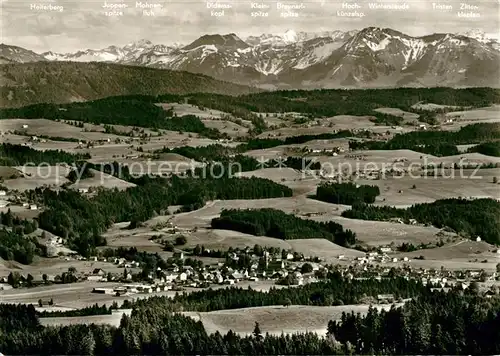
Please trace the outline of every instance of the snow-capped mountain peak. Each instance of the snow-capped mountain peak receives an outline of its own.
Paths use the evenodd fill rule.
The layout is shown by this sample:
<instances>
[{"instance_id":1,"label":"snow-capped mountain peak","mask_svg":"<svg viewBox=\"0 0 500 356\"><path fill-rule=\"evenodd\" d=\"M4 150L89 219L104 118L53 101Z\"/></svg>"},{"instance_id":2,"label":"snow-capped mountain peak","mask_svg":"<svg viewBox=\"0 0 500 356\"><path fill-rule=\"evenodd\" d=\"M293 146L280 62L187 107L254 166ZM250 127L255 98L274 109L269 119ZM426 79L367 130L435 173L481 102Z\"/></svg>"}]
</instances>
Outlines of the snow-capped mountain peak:
<instances>
[{"instance_id":1,"label":"snow-capped mountain peak","mask_svg":"<svg viewBox=\"0 0 500 356\"><path fill-rule=\"evenodd\" d=\"M299 38L297 34L294 30L287 30L283 35L282 37L285 42L288 43L293 43L297 42Z\"/></svg>"},{"instance_id":2,"label":"snow-capped mountain peak","mask_svg":"<svg viewBox=\"0 0 500 356\"><path fill-rule=\"evenodd\" d=\"M485 43L490 41L490 39L486 36L485 32L478 29L473 29L469 30L458 34L460 35L478 40L480 42L481 42Z\"/></svg>"},{"instance_id":3,"label":"snow-capped mountain peak","mask_svg":"<svg viewBox=\"0 0 500 356\"><path fill-rule=\"evenodd\" d=\"M282 85L286 87L339 87L422 85L475 85L488 86L499 71L500 53L498 43L480 31L469 31L463 34L439 33L418 37L414 37L389 28L369 27L358 31L342 31L300 32L291 29L281 34L263 34L259 36L251 36L242 41L235 33L203 35L186 46L155 44L145 39L130 43L122 47L112 46L98 50L85 50L67 54L48 52L43 54L42 60L77 61L101 61L186 71L206 74L223 80L256 85ZM3 61L18 61L19 48L12 46L2 49ZM36 60L36 53L25 58Z\"/></svg>"}]
</instances>

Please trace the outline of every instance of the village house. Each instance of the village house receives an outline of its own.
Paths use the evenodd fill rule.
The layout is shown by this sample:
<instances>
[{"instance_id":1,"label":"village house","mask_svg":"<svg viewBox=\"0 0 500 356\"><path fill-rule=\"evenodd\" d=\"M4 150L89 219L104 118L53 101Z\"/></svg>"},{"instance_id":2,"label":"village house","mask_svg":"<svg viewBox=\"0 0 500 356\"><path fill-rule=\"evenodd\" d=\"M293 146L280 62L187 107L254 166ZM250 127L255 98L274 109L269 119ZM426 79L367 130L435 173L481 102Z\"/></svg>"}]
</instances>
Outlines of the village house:
<instances>
[{"instance_id":1,"label":"village house","mask_svg":"<svg viewBox=\"0 0 500 356\"><path fill-rule=\"evenodd\" d=\"M104 276L106 274L105 271L100 268L97 268L93 270L92 274L95 276Z\"/></svg>"}]
</instances>

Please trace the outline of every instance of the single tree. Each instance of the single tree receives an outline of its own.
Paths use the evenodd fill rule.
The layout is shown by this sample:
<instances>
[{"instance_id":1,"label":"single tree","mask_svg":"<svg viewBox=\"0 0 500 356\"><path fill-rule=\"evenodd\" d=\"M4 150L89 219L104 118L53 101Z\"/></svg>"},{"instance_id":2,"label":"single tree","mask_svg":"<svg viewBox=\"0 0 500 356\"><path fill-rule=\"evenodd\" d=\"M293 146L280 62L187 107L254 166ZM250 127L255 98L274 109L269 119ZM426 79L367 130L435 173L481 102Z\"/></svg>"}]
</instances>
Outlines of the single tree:
<instances>
[{"instance_id":1,"label":"single tree","mask_svg":"<svg viewBox=\"0 0 500 356\"><path fill-rule=\"evenodd\" d=\"M261 332L260 327L258 322L255 322L255 326L253 332L254 337L258 340L261 340L263 337Z\"/></svg>"},{"instance_id":2,"label":"single tree","mask_svg":"<svg viewBox=\"0 0 500 356\"><path fill-rule=\"evenodd\" d=\"M309 273L313 272L313 266L309 263L304 263L301 268L301 273L306 274L304 273Z\"/></svg>"},{"instance_id":3,"label":"single tree","mask_svg":"<svg viewBox=\"0 0 500 356\"><path fill-rule=\"evenodd\" d=\"M187 242L187 238L183 235L179 235L181 236L176 237L175 241L175 245L185 245Z\"/></svg>"}]
</instances>

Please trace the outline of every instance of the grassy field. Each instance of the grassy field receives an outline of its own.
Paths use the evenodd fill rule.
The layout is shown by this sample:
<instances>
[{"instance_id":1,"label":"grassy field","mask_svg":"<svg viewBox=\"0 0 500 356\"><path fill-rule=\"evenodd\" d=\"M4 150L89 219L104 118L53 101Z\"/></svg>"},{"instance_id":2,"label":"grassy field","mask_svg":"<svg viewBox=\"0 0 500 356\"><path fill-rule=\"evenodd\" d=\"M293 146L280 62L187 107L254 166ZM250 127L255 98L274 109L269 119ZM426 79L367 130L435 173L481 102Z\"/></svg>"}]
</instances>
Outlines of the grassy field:
<instances>
[{"instance_id":1,"label":"grassy field","mask_svg":"<svg viewBox=\"0 0 500 356\"><path fill-rule=\"evenodd\" d=\"M196 320L201 320L207 332L212 333L218 331L223 334L227 333L230 330L243 335L252 333L256 322L258 322L262 333L279 334L283 333L290 334L301 332L314 332L325 336L327 329L327 325L330 320L339 320L343 312L349 313L351 312L364 314L368 313L369 305L350 305L323 307L313 306L293 305L289 307L277 306L270 306L217 311L201 313L195 312L185 312L183 314L191 317ZM390 305L376 306L378 308L390 309Z\"/></svg>"},{"instance_id":2,"label":"grassy field","mask_svg":"<svg viewBox=\"0 0 500 356\"><path fill-rule=\"evenodd\" d=\"M355 181L359 184L364 184L377 185L380 189L381 194L377 198L376 205L408 206L417 203L433 202L438 199L443 199L455 197L462 197L487 198L498 199L500 196L500 185L492 183L494 177L500 176L500 169L483 169L476 171L467 169L460 172L460 170L448 170L442 171L446 176L442 177L426 176L422 177L418 176L389 177L379 180L372 180L360 179Z\"/></svg>"},{"instance_id":3,"label":"grassy field","mask_svg":"<svg viewBox=\"0 0 500 356\"><path fill-rule=\"evenodd\" d=\"M248 177L256 177L268 179L291 188L296 194L301 194L313 192L315 191L316 187L320 182L320 178L307 174L306 174L294 169L284 167L286 168L267 168L254 171L238 173L237 176Z\"/></svg>"},{"instance_id":4,"label":"grassy field","mask_svg":"<svg viewBox=\"0 0 500 356\"><path fill-rule=\"evenodd\" d=\"M122 190L135 186L135 184L131 183L102 172L91 169L94 174L94 176L90 178L82 179L71 185L70 184L70 188L75 189L86 189L97 188L101 187L111 189L116 188Z\"/></svg>"},{"instance_id":5,"label":"grassy field","mask_svg":"<svg viewBox=\"0 0 500 356\"><path fill-rule=\"evenodd\" d=\"M12 167L22 173L22 176L12 179L5 179L2 184L9 190L17 190L22 191L35 189L39 187L46 186L58 187L67 182L66 176L69 172L69 168L62 166L38 166L36 167L28 166L22 167Z\"/></svg>"},{"instance_id":6,"label":"grassy field","mask_svg":"<svg viewBox=\"0 0 500 356\"><path fill-rule=\"evenodd\" d=\"M448 119L453 119L453 123L444 125L442 125L442 130L459 130L461 127L475 123L489 123L500 122L500 105L494 105L490 107L480 108L470 110L460 111L455 111L444 114L441 121L445 121Z\"/></svg>"},{"instance_id":7,"label":"grassy field","mask_svg":"<svg viewBox=\"0 0 500 356\"><path fill-rule=\"evenodd\" d=\"M64 326L78 324L84 324L88 325L93 324L98 324L111 325L117 327L120 325L120 322L123 315L128 315L129 317L133 309L121 309L109 315L97 315L81 317L46 317L40 318L40 324L44 326Z\"/></svg>"}]
</instances>

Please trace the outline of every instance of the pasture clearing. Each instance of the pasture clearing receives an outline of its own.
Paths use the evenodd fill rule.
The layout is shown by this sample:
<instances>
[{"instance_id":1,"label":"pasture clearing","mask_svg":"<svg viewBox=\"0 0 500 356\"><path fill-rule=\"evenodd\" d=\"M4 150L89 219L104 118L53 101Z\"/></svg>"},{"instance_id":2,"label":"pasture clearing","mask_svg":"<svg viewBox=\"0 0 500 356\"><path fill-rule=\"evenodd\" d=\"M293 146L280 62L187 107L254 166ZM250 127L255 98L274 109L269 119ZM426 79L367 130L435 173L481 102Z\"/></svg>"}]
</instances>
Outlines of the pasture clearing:
<instances>
[{"instance_id":1,"label":"pasture clearing","mask_svg":"<svg viewBox=\"0 0 500 356\"><path fill-rule=\"evenodd\" d=\"M362 184L375 185L379 187L380 193L374 205L407 206L419 203L428 203L439 199L456 198L460 197L465 198L485 198L498 199L500 196L500 185L492 183L494 177L500 176L500 169L494 168L492 169L481 169L476 172L472 169L456 170L448 169L444 171L445 176L424 176L414 173L412 175L406 174L402 176L387 177L379 180L367 179L358 179L355 183Z\"/></svg>"},{"instance_id":2,"label":"pasture clearing","mask_svg":"<svg viewBox=\"0 0 500 356\"><path fill-rule=\"evenodd\" d=\"M225 120L202 119L204 120L201 120L206 127L216 129L220 132L228 134L231 137L240 137L248 135L249 130L248 128L231 121Z\"/></svg>"},{"instance_id":3,"label":"pasture clearing","mask_svg":"<svg viewBox=\"0 0 500 356\"><path fill-rule=\"evenodd\" d=\"M287 241L293 250L303 254L307 257L318 257L323 260L332 262L336 260L335 264L339 262L338 257L343 254L347 258L365 257L365 253L360 251L343 247L325 239L305 239L287 240Z\"/></svg>"},{"instance_id":4,"label":"pasture clearing","mask_svg":"<svg viewBox=\"0 0 500 356\"><path fill-rule=\"evenodd\" d=\"M110 189L116 188L120 190L124 190L128 188L136 186L135 184L125 181L108 174L92 169L91 170L94 175L93 177L79 180L75 183L69 186L69 188L80 190L89 190L100 187Z\"/></svg>"},{"instance_id":5,"label":"pasture clearing","mask_svg":"<svg viewBox=\"0 0 500 356\"><path fill-rule=\"evenodd\" d=\"M42 326L63 326L83 324L88 325L92 324L101 325L109 325L119 327L123 315L131 316L132 309L121 309L119 310L113 310L112 314L106 315L96 315L80 317L42 317L39 319Z\"/></svg>"},{"instance_id":6,"label":"pasture clearing","mask_svg":"<svg viewBox=\"0 0 500 356\"><path fill-rule=\"evenodd\" d=\"M458 130L462 127L468 125L476 123L496 123L500 122L500 105L493 105L493 106L468 110L462 111L457 111L449 112L443 115L442 121L445 121L449 119L453 119L453 122L450 124L446 124L441 126L441 130Z\"/></svg>"},{"instance_id":7,"label":"pasture clearing","mask_svg":"<svg viewBox=\"0 0 500 356\"><path fill-rule=\"evenodd\" d=\"M456 238L456 234L442 232L442 230L431 226L411 225L403 224L392 222L351 219L338 216L331 217L327 216L315 216L310 219L317 221L328 221L332 220L337 223L341 224L345 228L355 232L359 241L369 246L379 247L380 246L394 245L398 246L404 243L410 243L414 245L433 243L437 243L441 239L445 240L448 238L452 239Z\"/></svg>"},{"instance_id":8,"label":"pasture clearing","mask_svg":"<svg viewBox=\"0 0 500 356\"><path fill-rule=\"evenodd\" d=\"M453 106L445 105L430 103L417 103L413 105L410 107L416 109L421 110L434 111L440 109L447 109L449 108L454 109L458 109L462 108L458 106Z\"/></svg>"},{"instance_id":9,"label":"pasture clearing","mask_svg":"<svg viewBox=\"0 0 500 356\"><path fill-rule=\"evenodd\" d=\"M164 217L180 228L190 229L210 226L211 220L214 218L219 217L220 213L223 209L253 209L272 208L283 211L286 213L305 216L313 214L319 214L333 216L339 216L345 210L349 208L348 206L331 204L307 198L304 196L297 197L245 200L217 200L209 202L203 208L190 212Z\"/></svg>"},{"instance_id":10,"label":"pasture clearing","mask_svg":"<svg viewBox=\"0 0 500 356\"><path fill-rule=\"evenodd\" d=\"M10 131L19 131L24 132L28 136L44 136L53 137L72 138L84 141L96 141L109 139L112 141L123 136L105 133L102 126L86 124L85 123L83 128L57 121L45 119L6 119L1 121L0 128L3 132ZM27 125L27 127L23 129L23 125Z\"/></svg>"},{"instance_id":11,"label":"pasture clearing","mask_svg":"<svg viewBox=\"0 0 500 356\"><path fill-rule=\"evenodd\" d=\"M12 179L5 179L2 184L9 190L17 190L21 191L32 190L43 186L58 187L65 183L69 182L66 177L70 170L67 166L58 165L54 166L47 166L43 165L37 166L26 166L12 167L22 173L22 176Z\"/></svg>"},{"instance_id":12,"label":"pasture clearing","mask_svg":"<svg viewBox=\"0 0 500 356\"><path fill-rule=\"evenodd\" d=\"M240 172L234 175L241 177L255 177L268 179L288 187L292 189L297 194L302 194L311 192L315 192L315 188L320 182L319 177L290 168L284 167L286 168L268 168L245 172Z\"/></svg>"},{"instance_id":13,"label":"pasture clearing","mask_svg":"<svg viewBox=\"0 0 500 356\"><path fill-rule=\"evenodd\" d=\"M217 110L213 109L205 108L203 110L193 105L185 103L179 104L181 103L160 103L156 104L166 110L173 109L174 113L178 116L193 115L197 116L201 119L220 118L224 116L230 114Z\"/></svg>"},{"instance_id":14,"label":"pasture clearing","mask_svg":"<svg viewBox=\"0 0 500 356\"><path fill-rule=\"evenodd\" d=\"M263 334L267 333L277 335L283 333L288 334L308 332L314 332L324 336L326 333L329 320L340 320L341 316L343 312L348 313L352 312L364 314L368 313L369 305L316 306L293 305L288 307L278 306L271 306L224 310L209 312L184 312L183 314L203 323L207 333L214 333L218 331L223 334L227 333L230 330L243 335L252 334L255 325L257 321ZM376 305L375 308L388 310L392 305Z\"/></svg>"},{"instance_id":15,"label":"pasture clearing","mask_svg":"<svg viewBox=\"0 0 500 356\"><path fill-rule=\"evenodd\" d=\"M31 265L24 265L15 261L0 260L0 276L4 276L7 277L10 272L15 271L25 274L30 274L36 277L40 277L44 273L50 276L60 275L64 272L67 272L69 267L75 267L77 271L77 274L92 274L93 270L99 268L107 272L122 274L124 269L112 263L100 261L93 261L89 260L85 261L61 257L48 258L40 257L36 257ZM139 269L135 269L135 273L141 270Z\"/></svg>"}]
</instances>

